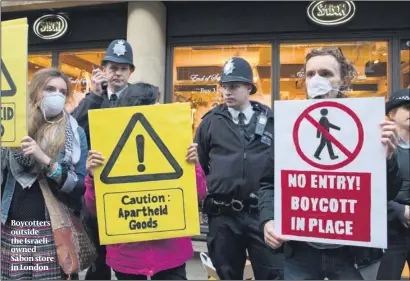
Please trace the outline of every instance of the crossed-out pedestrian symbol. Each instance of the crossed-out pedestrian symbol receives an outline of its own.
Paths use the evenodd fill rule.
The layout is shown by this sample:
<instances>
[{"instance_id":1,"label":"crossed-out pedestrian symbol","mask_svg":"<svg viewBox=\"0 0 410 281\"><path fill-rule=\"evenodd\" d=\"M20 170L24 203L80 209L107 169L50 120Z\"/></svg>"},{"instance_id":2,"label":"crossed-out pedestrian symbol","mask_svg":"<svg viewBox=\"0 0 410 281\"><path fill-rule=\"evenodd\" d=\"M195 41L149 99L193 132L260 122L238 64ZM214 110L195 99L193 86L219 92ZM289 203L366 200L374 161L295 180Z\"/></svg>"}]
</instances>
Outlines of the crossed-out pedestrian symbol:
<instances>
[{"instance_id":1,"label":"crossed-out pedestrian symbol","mask_svg":"<svg viewBox=\"0 0 410 281\"><path fill-rule=\"evenodd\" d=\"M351 163L359 154L362 148L364 140L364 132L362 124L357 115L348 107L337 102L329 101L322 102L316 103L304 110L295 122L293 130L293 139L297 153L305 162L314 167L325 170L334 170L339 169ZM351 151L333 136L331 129L343 132L343 128L336 125L337 120L329 120L328 114L330 110L335 108L340 110L344 113L352 118L357 128L357 133L358 141L355 149ZM319 145L313 150L315 152L310 155L301 150L299 135L300 125L303 120L307 120L310 124L316 128L316 137L320 139ZM333 151L333 145L339 149L346 157L346 159L340 162L332 164L326 164L320 163L322 152L326 145L331 160L335 160L339 158ZM310 114L314 109L320 109L321 117L317 122ZM303 136L303 138L313 138L314 136Z\"/></svg>"}]
</instances>

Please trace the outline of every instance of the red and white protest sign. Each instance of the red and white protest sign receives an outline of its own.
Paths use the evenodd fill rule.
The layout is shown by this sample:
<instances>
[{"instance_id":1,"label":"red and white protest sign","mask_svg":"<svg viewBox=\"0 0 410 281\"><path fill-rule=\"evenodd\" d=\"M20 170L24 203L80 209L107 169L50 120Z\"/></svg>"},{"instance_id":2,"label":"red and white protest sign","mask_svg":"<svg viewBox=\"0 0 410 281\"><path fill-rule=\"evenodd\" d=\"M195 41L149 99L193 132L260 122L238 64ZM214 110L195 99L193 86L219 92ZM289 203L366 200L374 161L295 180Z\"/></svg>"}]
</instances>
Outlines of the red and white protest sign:
<instances>
[{"instance_id":1,"label":"red and white protest sign","mask_svg":"<svg viewBox=\"0 0 410 281\"><path fill-rule=\"evenodd\" d=\"M386 161L384 148L381 142L381 130L379 125L384 119L384 98L357 98L347 99L292 101L275 101L275 227L277 232L291 240L383 248L387 247L386 169Z\"/></svg>"}]
</instances>

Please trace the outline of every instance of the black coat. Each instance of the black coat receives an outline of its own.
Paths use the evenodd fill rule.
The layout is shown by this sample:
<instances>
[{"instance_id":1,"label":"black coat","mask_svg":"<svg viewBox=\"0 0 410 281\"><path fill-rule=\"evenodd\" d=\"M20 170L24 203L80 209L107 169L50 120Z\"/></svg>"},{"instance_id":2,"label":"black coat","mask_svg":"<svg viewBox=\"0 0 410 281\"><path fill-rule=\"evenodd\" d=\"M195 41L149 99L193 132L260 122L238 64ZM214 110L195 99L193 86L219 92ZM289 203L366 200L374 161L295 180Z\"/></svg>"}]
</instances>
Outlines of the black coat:
<instances>
[{"instance_id":1,"label":"black coat","mask_svg":"<svg viewBox=\"0 0 410 281\"><path fill-rule=\"evenodd\" d=\"M88 114L88 110L105 108L109 108L110 105L106 91L105 90L101 97L91 92L86 94L79 104L71 114L77 121L80 127L84 129L87 139L88 147L91 148L90 138L89 123Z\"/></svg>"},{"instance_id":2,"label":"black coat","mask_svg":"<svg viewBox=\"0 0 410 281\"><path fill-rule=\"evenodd\" d=\"M254 133L254 129L257 116L263 112L267 117L267 121L263 138L255 133L248 144L241 134L238 126L234 123L226 105L219 105L205 115L197 131L196 138L198 145L198 153L200 163L207 177L207 186L209 194L235 198L241 200L248 199L251 193L257 194L259 187L260 177L269 154L273 152L273 134L274 130L273 113L268 107L257 102L251 101L251 104L255 112L249 126L254 128L249 132Z\"/></svg>"}]
</instances>

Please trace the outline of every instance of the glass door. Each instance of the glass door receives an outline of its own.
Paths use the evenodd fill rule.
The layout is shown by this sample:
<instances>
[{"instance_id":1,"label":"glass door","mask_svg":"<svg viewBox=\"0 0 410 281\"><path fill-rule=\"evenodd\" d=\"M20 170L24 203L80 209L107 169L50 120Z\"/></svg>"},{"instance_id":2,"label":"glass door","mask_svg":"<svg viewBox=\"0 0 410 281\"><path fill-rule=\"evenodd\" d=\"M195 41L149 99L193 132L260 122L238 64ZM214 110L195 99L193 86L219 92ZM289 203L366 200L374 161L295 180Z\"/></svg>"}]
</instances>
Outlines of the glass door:
<instances>
[{"instance_id":1,"label":"glass door","mask_svg":"<svg viewBox=\"0 0 410 281\"><path fill-rule=\"evenodd\" d=\"M410 64L410 38L406 39L401 40L401 44L400 59L401 66L400 70L401 82L400 81L401 88L409 88L410 90L410 70L409 72Z\"/></svg>"},{"instance_id":2,"label":"glass door","mask_svg":"<svg viewBox=\"0 0 410 281\"><path fill-rule=\"evenodd\" d=\"M102 68L101 64L101 60L103 59L105 51L104 49L97 49L93 50L86 50L76 51L60 52L58 55L58 66L61 71L68 75L71 81L73 89L74 94L74 98L69 104L67 110L71 111L78 106L79 102L84 98L86 93L90 92L91 88L91 84L92 70L95 68Z\"/></svg>"}]
</instances>

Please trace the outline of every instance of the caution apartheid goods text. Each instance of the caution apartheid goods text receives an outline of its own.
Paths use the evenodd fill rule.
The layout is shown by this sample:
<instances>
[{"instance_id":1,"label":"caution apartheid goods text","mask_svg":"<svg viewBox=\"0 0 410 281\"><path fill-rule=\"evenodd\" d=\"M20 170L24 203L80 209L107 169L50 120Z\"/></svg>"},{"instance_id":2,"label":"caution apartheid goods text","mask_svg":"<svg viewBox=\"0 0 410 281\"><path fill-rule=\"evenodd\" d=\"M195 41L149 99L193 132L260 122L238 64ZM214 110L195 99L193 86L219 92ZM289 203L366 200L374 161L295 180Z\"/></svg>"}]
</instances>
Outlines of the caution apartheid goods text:
<instances>
[{"instance_id":1,"label":"caution apartheid goods text","mask_svg":"<svg viewBox=\"0 0 410 281\"><path fill-rule=\"evenodd\" d=\"M186 162L185 157L188 145L192 143L192 139L189 104L164 105L146 106L112 109L94 110L89 112L92 149L101 152L106 159L106 165L95 171L96 198L100 240L102 244L109 244L142 241L190 236L199 234L199 223L195 173L194 166Z\"/></svg>"},{"instance_id":2,"label":"caution apartheid goods text","mask_svg":"<svg viewBox=\"0 0 410 281\"><path fill-rule=\"evenodd\" d=\"M27 134L27 112L26 108L27 104L27 100L26 96L27 90L27 45L28 31L27 18L1 22L1 101L0 114L1 120L0 133L2 145L8 147L16 147L20 146L21 139Z\"/></svg>"},{"instance_id":3,"label":"caution apartheid goods text","mask_svg":"<svg viewBox=\"0 0 410 281\"><path fill-rule=\"evenodd\" d=\"M291 240L382 248L387 246L386 173L386 161L384 148L380 140L381 136L379 123L384 120L384 100L380 98L357 98L349 99L294 101L286 101L275 103L275 134L282 137L275 139L275 186L281 188L275 188L275 226L278 232Z\"/></svg>"},{"instance_id":4,"label":"caution apartheid goods text","mask_svg":"<svg viewBox=\"0 0 410 281\"><path fill-rule=\"evenodd\" d=\"M122 193L107 193L104 197L104 205L107 212L106 221L112 221L119 220L125 222L119 227L114 228L112 227L106 229L108 235L120 235L126 233L133 234L137 231L140 233L151 233L157 231L169 231L184 230L186 226L184 211L184 195L182 189L177 188L175 189L167 189L151 191L142 191Z\"/></svg>"}]
</instances>

